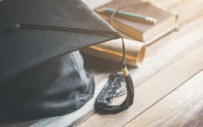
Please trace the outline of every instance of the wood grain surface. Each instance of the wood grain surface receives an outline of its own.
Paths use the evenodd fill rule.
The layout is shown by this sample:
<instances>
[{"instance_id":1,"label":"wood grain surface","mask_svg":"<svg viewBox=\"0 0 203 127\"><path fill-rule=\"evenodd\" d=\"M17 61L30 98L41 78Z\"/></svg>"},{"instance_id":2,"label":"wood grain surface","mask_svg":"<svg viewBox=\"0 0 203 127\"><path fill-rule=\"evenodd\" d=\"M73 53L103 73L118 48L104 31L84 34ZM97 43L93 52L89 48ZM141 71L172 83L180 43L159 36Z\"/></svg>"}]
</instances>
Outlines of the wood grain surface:
<instances>
[{"instance_id":1,"label":"wood grain surface","mask_svg":"<svg viewBox=\"0 0 203 127\"><path fill-rule=\"evenodd\" d=\"M168 95L156 104L150 108L145 112L131 121L131 122L127 123L124 127L141 127L145 126L150 127L168 127L168 126L172 127L183 126L192 127L203 126L202 120L203 116L203 71L201 71L190 79L184 83L177 89L173 92Z\"/></svg>"}]
</instances>

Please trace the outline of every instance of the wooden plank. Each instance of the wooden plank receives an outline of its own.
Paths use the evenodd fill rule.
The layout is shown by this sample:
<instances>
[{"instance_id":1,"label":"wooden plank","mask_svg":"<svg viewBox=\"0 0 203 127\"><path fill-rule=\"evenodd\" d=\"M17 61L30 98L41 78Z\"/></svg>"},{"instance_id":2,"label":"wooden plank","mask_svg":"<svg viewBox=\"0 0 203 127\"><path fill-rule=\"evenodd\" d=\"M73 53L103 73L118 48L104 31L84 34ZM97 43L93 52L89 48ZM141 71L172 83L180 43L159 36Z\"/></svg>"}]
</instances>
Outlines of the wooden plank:
<instances>
[{"instance_id":1,"label":"wooden plank","mask_svg":"<svg viewBox=\"0 0 203 127\"><path fill-rule=\"evenodd\" d=\"M149 79L142 84L135 88L135 93L134 104L127 110L123 112L113 115L102 115L96 114L91 117L86 121L79 125L78 127L96 127L94 126L101 127L105 126L114 127L120 127L124 125L131 120L142 113L146 110L151 106L156 103L165 96L172 91L178 87L183 83L189 78L198 72L202 69L203 69L203 45L202 40L199 42L200 46L196 50L192 51L188 54L183 57L176 62L169 66L165 69Z\"/></svg>"},{"instance_id":2,"label":"wooden plank","mask_svg":"<svg viewBox=\"0 0 203 127\"><path fill-rule=\"evenodd\" d=\"M187 24L188 23L203 16L203 1L201 0L185 0L187 1L182 1L184 2L180 4L175 7L170 9L171 11L176 13L179 14L178 24L179 23L181 25Z\"/></svg>"},{"instance_id":3,"label":"wooden plank","mask_svg":"<svg viewBox=\"0 0 203 127\"><path fill-rule=\"evenodd\" d=\"M150 2L154 4L155 4L160 7L168 10L169 9L170 9L180 4L183 4L181 3L185 0L145 0Z\"/></svg>"},{"instance_id":4,"label":"wooden plank","mask_svg":"<svg viewBox=\"0 0 203 127\"><path fill-rule=\"evenodd\" d=\"M124 126L127 127L141 127L145 126L150 127L167 127L172 126L170 127L185 126L196 126L200 124L201 124L203 116L203 71L202 71L193 77L179 88L164 98L155 105L146 111L126 125ZM203 122L202 125L203 127Z\"/></svg>"}]
</instances>

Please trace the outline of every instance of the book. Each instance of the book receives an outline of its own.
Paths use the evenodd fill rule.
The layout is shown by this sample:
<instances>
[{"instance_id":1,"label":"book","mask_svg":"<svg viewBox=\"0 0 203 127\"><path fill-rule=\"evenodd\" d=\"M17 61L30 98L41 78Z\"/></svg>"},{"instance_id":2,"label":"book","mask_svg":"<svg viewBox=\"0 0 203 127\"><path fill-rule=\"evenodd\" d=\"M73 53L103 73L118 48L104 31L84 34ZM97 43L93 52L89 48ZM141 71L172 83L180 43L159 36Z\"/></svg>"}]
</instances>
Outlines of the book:
<instances>
[{"instance_id":1,"label":"book","mask_svg":"<svg viewBox=\"0 0 203 127\"><path fill-rule=\"evenodd\" d=\"M111 15L111 13L103 13L99 10L102 8L110 8L115 10L123 6L127 6L118 10L134 14L139 15L150 17L151 17L157 20L157 24L147 24L149 23L135 21L118 15L115 15L112 21L112 26L119 31L124 34L134 39L136 39L143 42L151 40L155 40L161 36L174 29L172 28L176 23L177 19L177 15L162 9L148 2L139 1L131 0L115 0L111 2L97 8L95 10L101 17L107 21L108 21Z\"/></svg>"}]
</instances>

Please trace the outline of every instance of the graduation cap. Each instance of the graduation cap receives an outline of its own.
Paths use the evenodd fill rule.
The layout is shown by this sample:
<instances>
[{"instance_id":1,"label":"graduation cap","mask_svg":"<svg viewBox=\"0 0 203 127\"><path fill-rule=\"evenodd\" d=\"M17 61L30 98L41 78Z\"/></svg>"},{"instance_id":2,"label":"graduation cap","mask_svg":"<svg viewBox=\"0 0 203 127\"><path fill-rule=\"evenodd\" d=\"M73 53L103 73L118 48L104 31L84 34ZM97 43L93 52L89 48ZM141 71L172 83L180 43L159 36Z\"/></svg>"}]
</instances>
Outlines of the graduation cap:
<instances>
[{"instance_id":1,"label":"graduation cap","mask_svg":"<svg viewBox=\"0 0 203 127\"><path fill-rule=\"evenodd\" d=\"M84 61L78 50L80 48L121 37L121 35L108 24L98 16L82 2L78 0L3 0L0 3L0 60L1 58L0 67L0 122L16 121L36 119L66 114L77 110L93 97L94 91L94 79L91 73L84 68ZM97 109L107 113L121 111L120 107L104 107L109 109L108 110L103 108L105 103L98 102ZM131 88L127 87L128 92L133 90L131 80L127 79L127 84L131 84ZM128 75L126 71L125 61L123 58L123 67L125 74L126 78ZM127 102L124 102L126 108L132 104L132 93L131 96L131 103Z\"/></svg>"}]
</instances>

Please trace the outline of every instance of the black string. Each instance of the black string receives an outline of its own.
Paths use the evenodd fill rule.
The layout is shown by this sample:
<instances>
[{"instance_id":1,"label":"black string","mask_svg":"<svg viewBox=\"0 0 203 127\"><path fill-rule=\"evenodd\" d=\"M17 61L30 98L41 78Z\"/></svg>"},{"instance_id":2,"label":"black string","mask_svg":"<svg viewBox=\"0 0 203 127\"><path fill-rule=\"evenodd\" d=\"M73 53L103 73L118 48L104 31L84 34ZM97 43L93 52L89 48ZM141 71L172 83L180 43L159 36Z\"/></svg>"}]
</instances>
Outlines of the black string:
<instances>
[{"instance_id":1,"label":"black string","mask_svg":"<svg viewBox=\"0 0 203 127\"><path fill-rule=\"evenodd\" d=\"M127 66L126 63L126 59L125 46L124 40L122 36L121 35L122 45L122 54L123 52L122 60L122 64L123 66L121 67L126 67Z\"/></svg>"}]
</instances>

